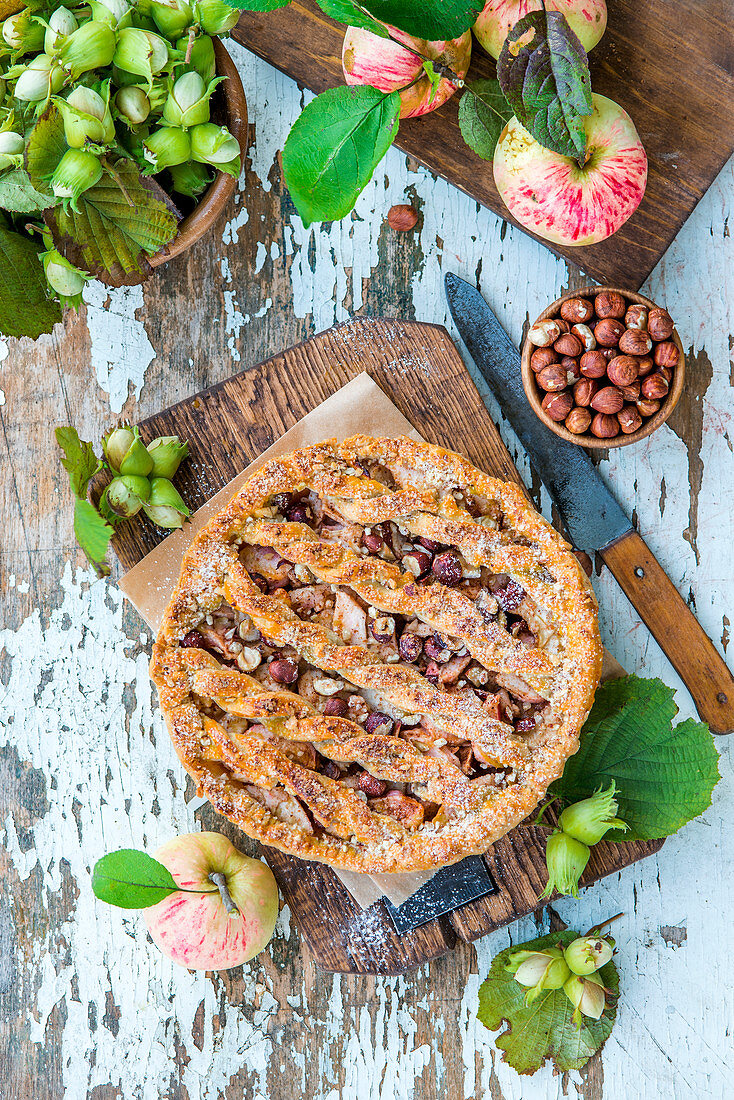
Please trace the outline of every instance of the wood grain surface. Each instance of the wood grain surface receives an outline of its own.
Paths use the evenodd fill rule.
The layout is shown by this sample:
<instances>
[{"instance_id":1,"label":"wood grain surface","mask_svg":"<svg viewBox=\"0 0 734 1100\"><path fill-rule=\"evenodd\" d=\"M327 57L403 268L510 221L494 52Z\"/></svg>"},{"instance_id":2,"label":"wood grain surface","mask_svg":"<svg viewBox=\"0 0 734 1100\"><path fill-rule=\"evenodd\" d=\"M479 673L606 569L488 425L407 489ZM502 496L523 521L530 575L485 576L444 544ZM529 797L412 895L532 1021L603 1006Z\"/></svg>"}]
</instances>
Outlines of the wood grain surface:
<instances>
[{"instance_id":1,"label":"wood grain surface","mask_svg":"<svg viewBox=\"0 0 734 1100\"><path fill-rule=\"evenodd\" d=\"M90 283L82 310L39 341L0 341L0 597L2 601L0 726L0 1096L5 1100L292 1100L294 1095L334 1100L730 1100L732 1002L711 958L729 938L734 875L733 738L717 739L722 777L709 811L666 842L660 852L551 907L561 919L580 932L622 910L615 928L623 999L608 1045L579 1073L556 1075L550 1066L521 1079L503 1061L494 1036L476 1019L478 989L497 951L549 930L548 909L450 952L400 978L326 974L315 965L284 905L272 943L255 961L228 973L193 974L172 965L150 943L141 918L94 902L90 869L103 852L120 847L155 848L178 833L222 825L184 780L162 723L147 673L151 634L111 583L94 580L74 542L69 486L51 432L56 424L74 424L84 439L96 440L119 419L142 419L357 313L451 324L441 287L447 270L476 282L518 346L529 321L581 277L539 244L393 149L345 223L302 228L282 183L277 155L304 100L295 83L233 43L250 110L252 143L239 194L213 232L139 288L110 291ZM595 456L599 470L721 653L730 659L733 521L731 336L734 332L733 162L722 172L649 280L644 293L670 308L687 353L687 387L670 421L641 445ZM692 701L610 573L598 561L594 577L604 640L628 670L672 684L683 717L695 716ZM511 430L495 410L497 425L537 505L550 517L550 505ZM414 232L393 234L384 221L390 205L408 200L420 214ZM267 398L255 387L252 448L268 443L256 411ZM293 381L283 376L277 385L298 401Z\"/></svg>"},{"instance_id":2,"label":"wood grain surface","mask_svg":"<svg viewBox=\"0 0 734 1100\"><path fill-rule=\"evenodd\" d=\"M674 667L684 677L702 718L715 733L728 734L734 732L734 677L720 658L713 644L702 631L687 605L670 581L652 553L637 533L633 530L603 549L601 555L625 593L634 604L648 628L657 637Z\"/></svg>"},{"instance_id":3,"label":"wood grain surface","mask_svg":"<svg viewBox=\"0 0 734 1100\"><path fill-rule=\"evenodd\" d=\"M637 291L734 149L734 57L731 46L732 7L728 0L683 0L672 6L665 0L617 0L610 4L606 34L590 56L593 90L618 102L633 118L648 155L649 170L646 194L636 213L614 236L599 244L573 248L545 244L602 283L616 282ZM233 34L238 41L315 93L344 83L340 59L345 27L326 17L313 0L294 0L284 8L268 13L244 12ZM495 187L491 165L477 156L462 140L457 121L459 97L456 93L446 105L427 116L401 122L396 145L505 219L513 222ZM495 76L495 61L474 41L468 80ZM709 111L711 103L717 104L714 127Z\"/></svg>"},{"instance_id":4,"label":"wood grain surface","mask_svg":"<svg viewBox=\"0 0 734 1100\"><path fill-rule=\"evenodd\" d=\"M258 441L266 432L268 447L282 432L273 427L281 423L286 430L356 375L366 371L427 441L458 449L487 473L523 484L506 448L445 328L412 321L357 319L312 338L142 422L141 435L146 442L163 434L188 439L192 460L181 468L178 484L191 508L198 508L265 448L250 443L256 420ZM338 972L398 974L438 957L453 947L457 937L471 941L534 910L546 881L544 831L523 824L496 845L487 858L499 891L405 934L398 935L381 901L363 913L328 867L307 863L269 849L265 852L300 931L321 968ZM661 849L662 842L600 843L581 882L587 885ZM119 526L112 543L123 568L130 569L162 538L162 532L148 521ZM212 442L212 426L216 423L219 432ZM278 382L288 378L288 392Z\"/></svg>"}]
</instances>

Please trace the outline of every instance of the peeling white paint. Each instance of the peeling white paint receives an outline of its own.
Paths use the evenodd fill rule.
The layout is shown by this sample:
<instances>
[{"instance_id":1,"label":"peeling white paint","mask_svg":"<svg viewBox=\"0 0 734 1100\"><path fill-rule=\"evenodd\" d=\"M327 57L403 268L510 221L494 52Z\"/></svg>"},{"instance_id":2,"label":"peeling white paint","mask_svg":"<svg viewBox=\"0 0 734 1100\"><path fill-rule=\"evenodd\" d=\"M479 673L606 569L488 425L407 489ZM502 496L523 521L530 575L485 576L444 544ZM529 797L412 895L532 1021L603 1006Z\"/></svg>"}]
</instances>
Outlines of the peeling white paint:
<instances>
[{"instance_id":1,"label":"peeling white paint","mask_svg":"<svg viewBox=\"0 0 734 1100\"><path fill-rule=\"evenodd\" d=\"M184 1054L181 1080L191 1100L219 1098L238 1072L247 1100L268 1097L268 1068L276 1050L294 1093L325 1100L410 1100L419 1091L440 1095L449 1060L460 1057L464 1073L463 1097L544 1100L572 1095L582 1087L580 1074L566 1082L547 1067L532 1079L520 1078L502 1062L489 1034L476 1020L477 990L497 950L537 934L531 919L483 939L458 1000L433 981L419 1001L413 997L417 975L375 981L367 998L353 979L332 977L325 1006L303 985L278 1004L257 960L247 967L243 1004L227 1004L224 1022L219 1011L224 982L174 968L149 944L141 920L94 902L89 869L103 851L125 845L152 848L174 833L195 827L196 798L187 804L181 789L182 773L155 707L142 640L123 634L121 600L113 587L66 568L59 603L44 627L37 610L15 631L1 634L11 669L0 714L0 737L45 778L45 804L29 827L8 816L0 836L18 878L40 873L45 901L69 878L78 898L67 921L40 940L20 963L33 971L32 1037L40 1043L53 1006L64 1003L63 1085L74 1098L109 1082L127 1099L161 1100L168 1095L176 1046ZM728 1098L731 1092L732 999L720 955L730 936L733 741L718 739L723 775L712 810L667 842L661 853L556 906L562 917L580 931L624 908L616 928L623 993L617 1026L603 1054L604 1088L609 1100ZM684 443L667 427L641 448L613 452L601 469L629 513L636 507L644 534L677 584L694 595L699 616L716 641L731 601L732 496L730 402L726 334L734 330L721 287L734 267L731 240L723 231L734 191L734 172L730 164L710 190L649 282L650 295L671 307L686 347L706 347L715 373L704 400L704 474L699 495L698 562L682 536L689 523L688 457ZM405 158L393 149L345 223L304 229L296 217L278 230L284 240L259 242L257 263L289 264L294 313L322 330L362 306L362 287L379 262L386 209L407 196L422 208L420 240L423 259L406 297L406 312L449 326L441 283L446 270L476 279L514 339L568 279L565 263L423 169L409 170ZM117 293L91 283L85 294L95 370L115 412L140 388L155 352L134 312L144 304L141 288ZM305 98L295 85L232 43L257 131L252 165L267 191L278 151ZM627 667L681 685L613 581L605 573L597 581L605 640ZM241 310L226 254L220 259L228 343L233 356L250 314ZM244 193L240 209L223 231L224 253L238 246L249 219ZM686 922L687 940L673 952L659 928ZM291 1048L278 1032L286 1023L305 1039L305 1053ZM282 910L276 934L282 943L293 936L289 910ZM203 1014L201 1050L191 1036L198 1011ZM677 692L683 715L694 713L683 689ZM105 1024L108 996L120 1017ZM516 455L516 442L497 414L504 437ZM273 308L269 297L252 317ZM662 477L669 488L660 507Z\"/></svg>"},{"instance_id":2,"label":"peeling white paint","mask_svg":"<svg viewBox=\"0 0 734 1100\"><path fill-rule=\"evenodd\" d=\"M143 307L143 286L109 288L94 280L86 284L83 293L91 342L91 360L100 388L108 394L112 413L119 413L128 399L131 386L135 400L139 397L147 370L156 355L143 324L136 316L136 311Z\"/></svg>"}]
</instances>

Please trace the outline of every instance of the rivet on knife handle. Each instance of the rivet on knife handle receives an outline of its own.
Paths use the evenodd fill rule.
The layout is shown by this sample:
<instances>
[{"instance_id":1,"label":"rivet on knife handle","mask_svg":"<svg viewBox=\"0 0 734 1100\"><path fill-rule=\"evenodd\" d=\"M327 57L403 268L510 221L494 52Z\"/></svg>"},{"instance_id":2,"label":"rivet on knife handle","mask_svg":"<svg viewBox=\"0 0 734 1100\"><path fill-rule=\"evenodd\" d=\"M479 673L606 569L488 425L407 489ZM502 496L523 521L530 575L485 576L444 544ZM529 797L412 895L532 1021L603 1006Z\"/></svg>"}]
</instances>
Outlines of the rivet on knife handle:
<instances>
[{"instance_id":1,"label":"rivet on knife handle","mask_svg":"<svg viewBox=\"0 0 734 1100\"><path fill-rule=\"evenodd\" d=\"M600 550L601 556L690 691L700 715L714 733L722 734L734 732L734 677L691 611L640 536L632 531Z\"/></svg>"}]
</instances>

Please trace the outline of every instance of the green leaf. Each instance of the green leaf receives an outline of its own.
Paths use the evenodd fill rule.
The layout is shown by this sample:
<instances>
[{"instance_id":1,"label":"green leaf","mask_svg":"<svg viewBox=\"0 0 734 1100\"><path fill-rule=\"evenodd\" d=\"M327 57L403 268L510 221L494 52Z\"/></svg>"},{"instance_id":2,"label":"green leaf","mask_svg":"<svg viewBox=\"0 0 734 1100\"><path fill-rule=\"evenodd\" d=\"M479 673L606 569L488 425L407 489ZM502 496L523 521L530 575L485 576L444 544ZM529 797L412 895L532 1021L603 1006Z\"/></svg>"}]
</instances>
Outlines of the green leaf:
<instances>
[{"instance_id":1,"label":"green leaf","mask_svg":"<svg viewBox=\"0 0 734 1100\"><path fill-rule=\"evenodd\" d=\"M429 80L431 85L431 92L429 104L432 104L436 96L442 78L436 71L431 60L424 60L423 65L423 69Z\"/></svg>"},{"instance_id":2,"label":"green leaf","mask_svg":"<svg viewBox=\"0 0 734 1100\"><path fill-rule=\"evenodd\" d=\"M77 431L71 426L55 428L55 438L65 457L61 459L62 464L68 472L72 490L75 496L85 498L88 484L92 477L102 468L102 464L95 454L91 443L80 440Z\"/></svg>"},{"instance_id":3,"label":"green leaf","mask_svg":"<svg viewBox=\"0 0 734 1100\"><path fill-rule=\"evenodd\" d=\"M68 148L65 139L63 122L60 112L52 103L36 122L27 139L24 157L26 169L33 187L42 194L52 196L49 181L60 161Z\"/></svg>"},{"instance_id":4,"label":"green leaf","mask_svg":"<svg viewBox=\"0 0 734 1100\"><path fill-rule=\"evenodd\" d=\"M44 218L51 229L55 245L70 262L112 285L132 285L142 282L151 271L146 257L157 252L172 240L176 233L180 215L162 188L152 179L141 177L138 167L131 160L123 160L114 165L115 178L106 171L97 184L83 193L78 200L78 210L59 208L45 212Z\"/></svg>"},{"instance_id":5,"label":"green leaf","mask_svg":"<svg viewBox=\"0 0 734 1100\"><path fill-rule=\"evenodd\" d=\"M378 19L386 24L394 26L416 37L426 39L430 41L452 39L460 36L473 25L484 6L483 0L432 0L431 4L422 0L363 0L362 6Z\"/></svg>"},{"instance_id":6,"label":"green leaf","mask_svg":"<svg viewBox=\"0 0 734 1100\"><path fill-rule=\"evenodd\" d=\"M26 171L23 167L4 172L0 177L0 208L17 213L39 213L49 206L54 204L56 200L46 194L42 194L34 188Z\"/></svg>"},{"instance_id":7,"label":"green leaf","mask_svg":"<svg viewBox=\"0 0 734 1100\"><path fill-rule=\"evenodd\" d=\"M554 946L568 946L579 934L569 930L561 933L554 933L504 950L493 959L488 976L479 991L478 1019L490 1030L496 1031L505 1023L509 1026L495 1039L495 1045L503 1051L503 1059L520 1074L533 1074L549 1057L560 1072L581 1069L602 1046L610 1034L616 1018L616 998L619 988L617 971L613 961L600 968L599 975L614 997L614 1004L608 1004L600 1020L583 1017L580 1029L576 1028L571 1019L573 1007L564 990L544 991L529 1007L525 1003L525 991L505 969L511 955L520 948L539 951Z\"/></svg>"},{"instance_id":8,"label":"green leaf","mask_svg":"<svg viewBox=\"0 0 734 1100\"><path fill-rule=\"evenodd\" d=\"M96 567L102 575L107 575L110 571L105 559L110 540L114 532L112 526L108 523L104 519L89 501L78 498L75 503L74 518L74 532L78 543L92 565Z\"/></svg>"},{"instance_id":9,"label":"green leaf","mask_svg":"<svg viewBox=\"0 0 734 1100\"><path fill-rule=\"evenodd\" d=\"M250 10L260 12L267 12L287 6L290 0L226 0L229 6L241 10Z\"/></svg>"},{"instance_id":10,"label":"green leaf","mask_svg":"<svg viewBox=\"0 0 734 1100\"><path fill-rule=\"evenodd\" d=\"M298 211L306 227L315 221L337 220L349 213L397 134L401 101L398 92L385 94L369 86L333 88L316 97L303 111L292 128L285 145L282 159L285 180Z\"/></svg>"},{"instance_id":11,"label":"green leaf","mask_svg":"<svg viewBox=\"0 0 734 1100\"><path fill-rule=\"evenodd\" d=\"M145 908L155 904L179 889L169 870L157 860L143 852L132 849L122 849L103 856L94 866L92 878L92 889L97 899L122 908Z\"/></svg>"},{"instance_id":12,"label":"green leaf","mask_svg":"<svg viewBox=\"0 0 734 1100\"><path fill-rule=\"evenodd\" d=\"M506 123L513 114L505 99L498 81L494 79L487 79L469 82L459 104L458 117L459 125L463 139L475 153L486 160L492 160L498 139Z\"/></svg>"},{"instance_id":13,"label":"green leaf","mask_svg":"<svg viewBox=\"0 0 734 1100\"><path fill-rule=\"evenodd\" d=\"M591 85L587 57L582 45L570 28L564 16L554 11L534 11L521 18L510 31L504 44L497 65L497 76L507 101L519 120L542 145L563 155L582 159L586 148L584 117L592 113Z\"/></svg>"},{"instance_id":14,"label":"green leaf","mask_svg":"<svg viewBox=\"0 0 734 1100\"><path fill-rule=\"evenodd\" d=\"M607 840L644 840L661 838L674 833L710 805L713 790L719 778L718 755L707 725L688 719L673 727L671 723L678 712L671 689L658 680L628 676L602 684L581 735L579 751L567 761L563 775L549 790L550 797L575 802L590 796L601 785L607 786L613 779L617 787L618 816L628 824L629 832L609 832Z\"/></svg>"},{"instance_id":15,"label":"green leaf","mask_svg":"<svg viewBox=\"0 0 734 1100\"><path fill-rule=\"evenodd\" d=\"M386 28L371 15L367 9L367 5L362 6L355 0L316 0L319 6L325 13L338 22L370 31L380 37L389 38Z\"/></svg>"},{"instance_id":16,"label":"green leaf","mask_svg":"<svg viewBox=\"0 0 734 1100\"><path fill-rule=\"evenodd\" d=\"M50 298L42 264L38 256L39 246L24 235L0 225L0 332L7 336L17 337L28 336L35 339L42 333L51 331L55 323L61 320L62 310L58 302Z\"/></svg>"}]
</instances>

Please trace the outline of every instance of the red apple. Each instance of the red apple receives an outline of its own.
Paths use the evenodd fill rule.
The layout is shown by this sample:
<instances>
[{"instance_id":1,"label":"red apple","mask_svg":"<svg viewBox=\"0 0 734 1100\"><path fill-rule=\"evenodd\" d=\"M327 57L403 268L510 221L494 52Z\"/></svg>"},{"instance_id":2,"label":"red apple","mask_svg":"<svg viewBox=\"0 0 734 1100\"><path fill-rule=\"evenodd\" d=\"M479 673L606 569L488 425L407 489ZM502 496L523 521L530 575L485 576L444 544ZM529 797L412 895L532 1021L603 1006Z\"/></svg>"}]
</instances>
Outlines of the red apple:
<instances>
[{"instance_id":1,"label":"red apple","mask_svg":"<svg viewBox=\"0 0 734 1100\"><path fill-rule=\"evenodd\" d=\"M472 29L480 43L494 58L498 58L509 30L523 17L530 12L542 10L543 6L542 0L488 0ZM607 13L605 0L546 0L544 8L562 13L588 53L599 42L606 28Z\"/></svg>"},{"instance_id":2,"label":"red apple","mask_svg":"<svg viewBox=\"0 0 734 1100\"><path fill-rule=\"evenodd\" d=\"M602 95L593 94L593 114L584 119L587 138L587 160L581 168L574 158L565 157L540 145L513 115L502 132L494 154L494 179L501 197L515 219L532 232L554 243L569 246L586 245L602 241L617 231L636 209L644 194L647 176L647 157L632 120L620 106Z\"/></svg>"},{"instance_id":3,"label":"red apple","mask_svg":"<svg viewBox=\"0 0 734 1100\"><path fill-rule=\"evenodd\" d=\"M396 42L374 35L369 31L349 26L345 35L342 54L342 64L345 80L348 85L369 85L387 93L401 89L401 118L415 117L434 110L447 101L457 89L456 85L444 77L440 81L434 97L430 79L422 70L422 59ZM429 41L415 38L394 27L387 27L391 35L429 60L441 62L463 79L468 69L471 52L471 33L467 30L460 38L444 41Z\"/></svg>"},{"instance_id":4,"label":"red apple","mask_svg":"<svg viewBox=\"0 0 734 1100\"><path fill-rule=\"evenodd\" d=\"M167 867L181 889L143 912L149 933L162 952L179 964L194 970L220 970L238 966L256 956L271 940L278 912L278 891L274 876L266 864L241 854L222 833L205 832L179 836L165 844L155 853L155 858ZM222 876L223 889L212 879L212 875ZM237 910L227 911L232 902Z\"/></svg>"}]
</instances>

